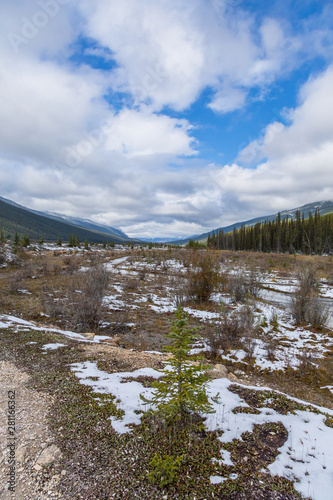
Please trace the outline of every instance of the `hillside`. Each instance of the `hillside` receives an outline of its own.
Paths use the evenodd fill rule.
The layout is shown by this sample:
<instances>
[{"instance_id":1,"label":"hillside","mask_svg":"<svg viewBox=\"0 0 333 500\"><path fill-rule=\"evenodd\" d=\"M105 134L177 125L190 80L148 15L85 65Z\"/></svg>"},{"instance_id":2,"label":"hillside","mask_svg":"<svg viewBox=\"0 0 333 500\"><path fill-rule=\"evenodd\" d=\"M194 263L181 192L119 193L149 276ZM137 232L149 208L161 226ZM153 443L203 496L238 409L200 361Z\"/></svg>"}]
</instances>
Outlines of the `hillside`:
<instances>
[{"instance_id":1,"label":"hillside","mask_svg":"<svg viewBox=\"0 0 333 500\"><path fill-rule=\"evenodd\" d=\"M124 233L124 232L120 230L107 225L97 223L89 219L85 219L77 217L67 216L62 214L47 212L43 213L39 213L39 214L54 220L58 220L58 221L72 224L89 230L96 231L113 235L130 240L129 236Z\"/></svg>"},{"instance_id":2,"label":"hillside","mask_svg":"<svg viewBox=\"0 0 333 500\"><path fill-rule=\"evenodd\" d=\"M13 236L16 232L22 235L28 235L31 239L36 240L42 238L47 241L56 241L60 235L62 241L68 241L72 234L77 235L81 241L86 239L90 242L102 242L127 243L131 240L127 237L123 237L105 232L94 230L85 229L79 226L46 217L30 211L13 203L11 204L0 199L0 225L7 237Z\"/></svg>"},{"instance_id":3,"label":"hillside","mask_svg":"<svg viewBox=\"0 0 333 500\"><path fill-rule=\"evenodd\" d=\"M27 211L37 215L68 224L78 226L90 230L109 234L114 235L121 238L130 239L124 232L120 230L107 225L97 223L89 219L75 217L57 213L37 211L21 205L13 201L0 196L0 200L10 205Z\"/></svg>"},{"instance_id":4,"label":"hillside","mask_svg":"<svg viewBox=\"0 0 333 500\"><path fill-rule=\"evenodd\" d=\"M172 243L182 245L187 244L190 240L199 241L207 240L208 236L221 231L228 233L239 229L243 226L247 228L253 226L259 222L263 223L266 222L272 222L278 217L278 213L255 218L245 221L239 222L226 226L217 228L211 231L198 235L191 236L185 239L173 241ZM319 211L320 215L326 215L333 212L333 201L320 201L304 205L303 206L280 212L281 220L288 218L294 218L298 210L306 219L310 213L314 214L317 208Z\"/></svg>"}]
</instances>

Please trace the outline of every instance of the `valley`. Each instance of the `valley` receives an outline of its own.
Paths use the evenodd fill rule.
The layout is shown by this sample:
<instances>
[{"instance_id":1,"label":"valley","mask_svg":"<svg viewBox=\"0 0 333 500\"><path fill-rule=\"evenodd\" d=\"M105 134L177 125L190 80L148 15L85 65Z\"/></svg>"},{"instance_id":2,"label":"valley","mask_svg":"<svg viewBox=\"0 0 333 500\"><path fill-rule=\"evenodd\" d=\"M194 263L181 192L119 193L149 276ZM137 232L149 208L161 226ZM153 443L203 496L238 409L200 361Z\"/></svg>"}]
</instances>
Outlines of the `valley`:
<instances>
[{"instance_id":1,"label":"valley","mask_svg":"<svg viewBox=\"0 0 333 500\"><path fill-rule=\"evenodd\" d=\"M330 499L329 471L333 460L331 449L333 408L332 257L193 250L182 248L114 247L92 246L88 249L53 245L32 245L13 254L7 243L2 249L3 261L0 271L0 323L1 363L12 363L29 378L29 388L52 397L45 419L54 444L61 452L61 458L40 469L36 468L40 450L32 448L21 468L20 474L28 474L41 499L52 485L55 497L64 498L278 498ZM200 336L192 347L191 356L201 355L203 368L212 376L207 388L211 399L219 393L212 415L202 415L203 430L170 426L156 419L138 396L151 394L153 380L162 376L160 371L169 359L165 349L170 341L167 337L178 304L188 313L188 323ZM174 480L164 487L148 479L154 454L162 452L183 459ZM297 301L306 280L312 280L313 293L307 306L312 312L303 323L296 321Z\"/></svg>"}]
</instances>

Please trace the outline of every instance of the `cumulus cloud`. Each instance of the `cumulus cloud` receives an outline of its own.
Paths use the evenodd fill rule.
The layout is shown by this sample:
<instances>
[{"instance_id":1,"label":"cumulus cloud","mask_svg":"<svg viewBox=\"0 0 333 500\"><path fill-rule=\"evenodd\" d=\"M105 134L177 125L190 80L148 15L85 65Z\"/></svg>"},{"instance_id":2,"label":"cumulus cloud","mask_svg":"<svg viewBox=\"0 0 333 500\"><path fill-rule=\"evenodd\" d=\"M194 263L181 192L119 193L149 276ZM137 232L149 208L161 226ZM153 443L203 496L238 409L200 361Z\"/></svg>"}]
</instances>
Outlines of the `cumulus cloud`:
<instances>
[{"instance_id":1,"label":"cumulus cloud","mask_svg":"<svg viewBox=\"0 0 333 500\"><path fill-rule=\"evenodd\" d=\"M286 28L276 20L267 18L263 20L259 33L255 33L254 19L239 8L235 10L228 10L226 2L211 2L179 0L149 0L139 3L134 0L125 0L120 4L115 0L102 0L98 3L82 0L80 7L86 20L86 33L101 45L111 50L119 67L115 72L118 89L132 94L135 104L148 101L157 109L169 106L182 111L192 104L206 86L212 87L216 94L210 106L213 110L222 113L238 109L244 104L246 94L252 86L265 85L273 80L276 75L295 65L302 43L290 34Z\"/></svg>"},{"instance_id":2,"label":"cumulus cloud","mask_svg":"<svg viewBox=\"0 0 333 500\"><path fill-rule=\"evenodd\" d=\"M5 35L0 42L0 177L2 195L33 208L89 217L101 222L120 227L133 236L184 235L202 232L221 225L317 199L332 198L332 162L333 112L331 94L333 71L331 67L311 79L302 87L296 108L288 111L289 124L277 122L267 125L260 137L243 149L233 165L207 165L201 154L201 143L195 139L196 130L187 112L205 89L212 98L206 105L218 115L245 108L250 102L249 91L254 88L265 88L294 69L314 50L326 55L331 37L325 27L307 25L307 41L315 31L320 35L317 49L305 43L304 37L294 34L286 22L268 17L259 20L242 5L232 10L224 0L147 0L140 2L133 0L101 0L97 2L66 0L18 0L0 7L0 28ZM109 69L97 69L84 63L76 51L86 56L101 58L110 63ZM117 107L107 95L120 92L123 100Z\"/></svg>"},{"instance_id":3,"label":"cumulus cloud","mask_svg":"<svg viewBox=\"0 0 333 500\"><path fill-rule=\"evenodd\" d=\"M316 78L311 77L301 89L299 96L299 106L289 112L291 123L287 125L276 122L267 126L262 138L249 144L239 155L239 163L212 170L211 175L222 190L224 202L238 205L246 218L264 212L281 210L312 201L333 199L333 105L331 97L331 91L333 84L333 67L331 66ZM246 168L240 163L248 160L252 163L260 163L254 168ZM259 162L263 157L267 159Z\"/></svg>"}]
</instances>

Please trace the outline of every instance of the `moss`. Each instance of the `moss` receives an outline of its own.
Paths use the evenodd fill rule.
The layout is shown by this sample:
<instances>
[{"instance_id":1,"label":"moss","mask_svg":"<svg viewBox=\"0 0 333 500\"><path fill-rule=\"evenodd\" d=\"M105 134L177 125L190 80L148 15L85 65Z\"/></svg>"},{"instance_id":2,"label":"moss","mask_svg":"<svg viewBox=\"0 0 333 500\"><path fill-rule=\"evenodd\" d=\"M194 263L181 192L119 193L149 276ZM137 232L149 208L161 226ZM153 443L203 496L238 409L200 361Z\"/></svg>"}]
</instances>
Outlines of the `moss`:
<instances>
[{"instance_id":1,"label":"moss","mask_svg":"<svg viewBox=\"0 0 333 500\"><path fill-rule=\"evenodd\" d=\"M327 414L325 414L326 416L326 418L324 422L326 426L333 428L333 417L331 415Z\"/></svg>"},{"instance_id":2,"label":"moss","mask_svg":"<svg viewBox=\"0 0 333 500\"><path fill-rule=\"evenodd\" d=\"M295 414L296 410L307 411L311 411L318 414L320 412L312 406L298 403L295 401L288 398L284 395L271 391L266 391L249 389L233 384L227 389L237 394L248 404L252 407L259 408L265 407L270 408L281 414L285 415L289 413Z\"/></svg>"},{"instance_id":3,"label":"moss","mask_svg":"<svg viewBox=\"0 0 333 500\"><path fill-rule=\"evenodd\" d=\"M245 407L240 406L236 407L231 411L235 414L239 413L252 414L260 414L260 411L255 408L250 406L249 407Z\"/></svg>"}]
</instances>

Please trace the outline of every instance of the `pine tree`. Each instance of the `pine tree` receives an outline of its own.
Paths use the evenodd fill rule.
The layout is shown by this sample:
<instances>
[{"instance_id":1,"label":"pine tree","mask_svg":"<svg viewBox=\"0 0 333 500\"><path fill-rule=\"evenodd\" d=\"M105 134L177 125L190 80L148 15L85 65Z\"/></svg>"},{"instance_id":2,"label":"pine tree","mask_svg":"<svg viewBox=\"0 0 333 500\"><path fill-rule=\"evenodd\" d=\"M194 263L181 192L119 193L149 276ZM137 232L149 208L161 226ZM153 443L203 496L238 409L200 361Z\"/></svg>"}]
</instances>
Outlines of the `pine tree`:
<instances>
[{"instance_id":1,"label":"pine tree","mask_svg":"<svg viewBox=\"0 0 333 500\"><path fill-rule=\"evenodd\" d=\"M30 239L28 235L24 235L22 239L22 246L24 247L28 247L30 244Z\"/></svg>"},{"instance_id":2,"label":"pine tree","mask_svg":"<svg viewBox=\"0 0 333 500\"><path fill-rule=\"evenodd\" d=\"M0 244L2 244L6 243L7 239L6 241L6 237L2 228L0 230Z\"/></svg>"},{"instance_id":3,"label":"pine tree","mask_svg":"<svg viewBox=\"0 0 333 500\"><path fill-rule=\"evenodd\" d=\"M192 412L201 413L213 413L214 411L212 406L209 402L206 390L206 385L210 378L201 364L193 364L192 360L189 356L192 343L200 337L194 333L194 330L187 327L188 315L179 305L175 313L176 319L172 324L171 332L167 335L172 341L172 345L166 349L173 355L163 372L163 378L153 383L154 391L150 400L141 396L141 399L147 404L152 403L155 407L157 413L166 418L168 422L179 420L183 422Z\"/></svg>"},{"instance_id":4,"label":"pine tree","mask_svg":"<svg viewBox=\"0 0 333 500\"><path fill-rule=\"evenodd\" d=\"M19 247L21 242L20 243L20 238L18 233L16 232L14 236L13 245L14 252L17 251L18 247Z\"/></svg>"},{"instance_id":5,"label":"pine tree","mask_svg":"<svg viewBox=\"0 0 333 500\"><path fill-rule=\"evenodd\" d=\"M60 235L59 235L57 244L58 246L62 246L62 240Z\"/></svg>"}]
</instances>

